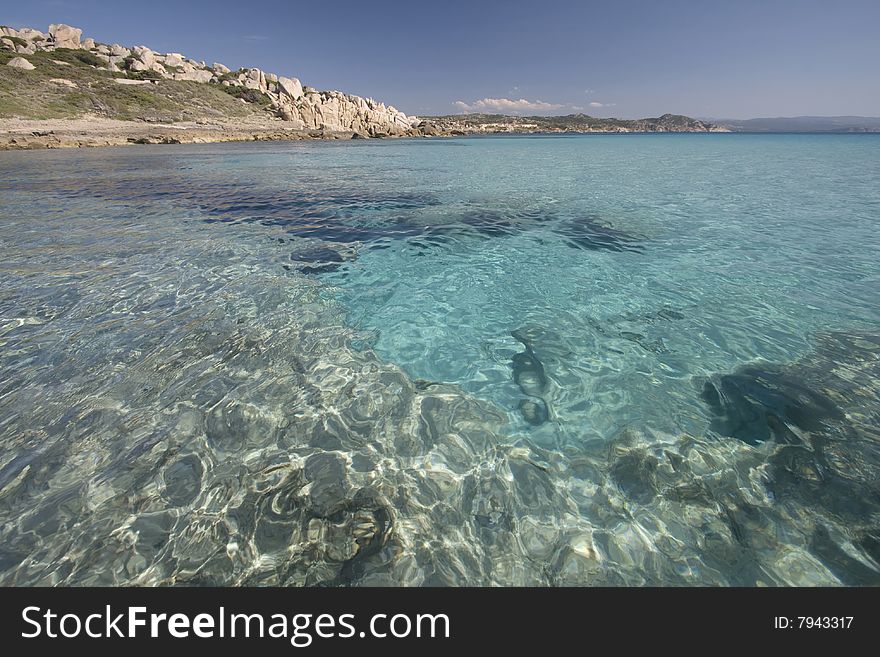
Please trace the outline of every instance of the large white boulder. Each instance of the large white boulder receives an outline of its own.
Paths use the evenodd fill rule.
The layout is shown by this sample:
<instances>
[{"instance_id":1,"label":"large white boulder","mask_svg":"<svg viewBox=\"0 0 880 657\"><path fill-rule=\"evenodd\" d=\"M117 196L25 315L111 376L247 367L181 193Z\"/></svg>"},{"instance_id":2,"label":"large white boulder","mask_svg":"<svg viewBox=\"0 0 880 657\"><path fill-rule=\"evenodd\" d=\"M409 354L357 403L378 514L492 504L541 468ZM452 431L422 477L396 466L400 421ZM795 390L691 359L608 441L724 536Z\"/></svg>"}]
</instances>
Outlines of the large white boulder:
<instances>
[{"instance_id":1,"label":"large white boulder","mask_svg":"<svg viewBox=\"0 0 880 657\"><path fill-rule=\"evenodd\" d=\"M60 48L80 49L81 45L81 40L82 30L65 24L53 24L49 26L49 35L55 47Z\"/></svg>"},{"instance_id":2,"label":"large white boulder","mask_svg":"<svg viewBox=\"0 0 880 657\"><path fill-rule=\"evenodd\" d=\"M29 41L43 42L46 39L47 35L37 30L30 28L23 28L20 30L18 30L18 36Z\"/></svg>"},{"instance_id":3,"label":"large white boulder","mask_svg":"<svg viewBox=\"0 0 880 657\"><path fill-rule=\"evenodd\" d=\"M283 76L278 78L278 85L281 92L294 100L302 99L303 93L303 88L300 82L297 78L288 78Z\"/></svg>"},{"instance_id":4,"label":"large white boulder","mask_svg":"<svg viewBox=\"0 0 880 657\"><path fill-rule=\"evenodd\" d=\"M113 56L122 57L127 57L131 55L131 51L129 49L118 44L112 44L109 49L109 54Z\"/></svg>"},{"instance_id":5,"label":"large white boulder","mask_svg":"<svg viewBox=\"0 0 880 657\"><path fill-rule=\"evenodd\" d=\"M21 57L15 57L5 64L10 67L17 68L25 70L31 70L35 69L35 66L27 60Z\"/></svg>"},{"instance_id":6,"label":"large white boulder","mask_svg":"<svg viewBox=\"0 0 880 657\"><path fill-rule=\"evenodd\" d=\"M174 74L173 78L176 80L184 80L205 83L210 82L213 77L212 71L208 70L195 70L188 72L179 72Z\"/></svg>"},{"instance_id":7,"label":"large white boulder","mask_svg":"<svg viewBox=\"0 0 880 657\"><path fill-rule=\"evenodd\" d=\"M22 54L34 54L36 51L36 47L33 42L14 42L10 39L14 37L5 37L0 36L0 47L10 51ZM16 37L16 41L21 38L20 37Z\"/></svg>"},{"instance_id":8,"label":"large white boulder","mask_svg":"<svg viewBox=\"0 0 880 657\"><path fill-rule=\"evenodd\" d=\"M176 53L169 53L164 56L163 63L167 65L178 67L182 67L184 63L184 58L182 54Z\"/></svg>"},{"instance_id":9,"label":"large white boulder","mask_svg":"<svg viewBox=\"0 0 880 657\"><path fill-rule=\"evenodd\" d=\"M248 88L265 92L268 88L266 82L265 74L259 68L251 68L245 70L245 78L243 81L243 85Z\"/></svg>"},{"instance_id":10,"label":"large white boulder","mask_svg":"<svg viewBox=\"0 0 880 657\"><path fill-rule=\"evenodd\" d=\"M137 46L131 49L131 55L149 68L150 68L157 63L157 53L143 46Z\"/></svg>"}]
</instances>

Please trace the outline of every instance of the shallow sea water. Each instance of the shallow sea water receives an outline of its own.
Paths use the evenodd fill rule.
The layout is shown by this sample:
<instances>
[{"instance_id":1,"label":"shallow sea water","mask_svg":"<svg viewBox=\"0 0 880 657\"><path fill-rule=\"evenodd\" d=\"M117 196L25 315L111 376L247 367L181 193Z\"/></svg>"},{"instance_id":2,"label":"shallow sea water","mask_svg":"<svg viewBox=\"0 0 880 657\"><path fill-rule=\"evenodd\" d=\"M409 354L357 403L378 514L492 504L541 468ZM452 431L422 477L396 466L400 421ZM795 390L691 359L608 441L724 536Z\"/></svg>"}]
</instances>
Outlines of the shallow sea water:
<instances>
[{"instance_id":1,"label":"shallow sea water","mask_svg":"<svg viewBox=\"0 0 880 657\"><path fill-rule=\"evenodd\" d=\"M0 584L473 585L853 585L880 584L880 138L861 135L592 135L588 136L146 147L0 154Z\"/></svg>"}]
</instances>

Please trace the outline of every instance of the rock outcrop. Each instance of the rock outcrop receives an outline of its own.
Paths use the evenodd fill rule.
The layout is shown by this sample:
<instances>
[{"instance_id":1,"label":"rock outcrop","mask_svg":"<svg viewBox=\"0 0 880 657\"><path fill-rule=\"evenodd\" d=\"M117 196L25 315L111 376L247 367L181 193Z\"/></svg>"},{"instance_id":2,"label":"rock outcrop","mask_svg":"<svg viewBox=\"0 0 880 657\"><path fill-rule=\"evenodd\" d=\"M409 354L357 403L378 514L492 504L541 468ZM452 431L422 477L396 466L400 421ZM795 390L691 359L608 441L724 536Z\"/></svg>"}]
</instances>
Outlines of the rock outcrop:
<instances>
[{"instance_id":1,"label":"rock outcrop","mask_svg":"<svg viewBox=\"0 0 880 657\"><path fill-rule=\"evenodd\" d=\"M25 59L21 57L17 57L7 62L7 66L17 68L28 70L33 70L35 66Z\"/></svg>"},{"instance_id":2,"label":"rock outcrop","mask_svg":"<svg viewBox=\"0 0 880 657\"><path fill-rule=\"evenodd\" d=\"M48 29L51 44L58 48L66 48L77 49L82 46L81 41L82 30L63 24L51 24ZM92 46L94 45L94 40L88 39Z\"/></svg>"},{"instance_id":3,"label":"rock outcrop","mask_svg":"<svg viewBox=\"0 0 880 657\"><path fill-rule=\"evenodd\" d=\"M319 91L302 85L299 79L275 74L256 68L233 70L218 62L210 66L177 53L160 53L141 45L130 48L117 44L102 44L91 38L82 38L82 30L63 24L52 24L46 34L30 28L15 29L3 26L0 30L0 48L23 54L60 49L76 49L90 52L105 70L117 73L123 71L136 78L167 79L221 85L242 101L262 104L272 115L289 123L288 128L332 133L349 132L364 137L402 136L423 134L418 127L421 120L409 117L395 108L378 101L336 91ZM23 58L15 58L8 65L32 69L34 65Z\"/></svg>"}]
</instances>

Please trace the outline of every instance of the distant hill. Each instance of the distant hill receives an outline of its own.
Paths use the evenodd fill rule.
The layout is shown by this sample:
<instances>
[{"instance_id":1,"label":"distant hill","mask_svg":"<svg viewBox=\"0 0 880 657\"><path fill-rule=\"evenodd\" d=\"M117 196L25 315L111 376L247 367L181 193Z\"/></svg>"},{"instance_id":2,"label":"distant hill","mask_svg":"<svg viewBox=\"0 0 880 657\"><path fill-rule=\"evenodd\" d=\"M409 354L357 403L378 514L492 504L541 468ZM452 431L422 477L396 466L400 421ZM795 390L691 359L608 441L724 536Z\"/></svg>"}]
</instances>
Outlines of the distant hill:
<instances>
[{"instance_id":1,"label":"distant hill","mask_svg":"<svg viewBox=\"0 0 880 657\"><path fill-rule=\"evenodd\" d=\"M717 119L713 121L735 132L793 132L816 133L853 133L880 132L880 117L838 116L829 117L807 116L790 117L758 118L743 120Z\"/></svg>"}]
</instances>

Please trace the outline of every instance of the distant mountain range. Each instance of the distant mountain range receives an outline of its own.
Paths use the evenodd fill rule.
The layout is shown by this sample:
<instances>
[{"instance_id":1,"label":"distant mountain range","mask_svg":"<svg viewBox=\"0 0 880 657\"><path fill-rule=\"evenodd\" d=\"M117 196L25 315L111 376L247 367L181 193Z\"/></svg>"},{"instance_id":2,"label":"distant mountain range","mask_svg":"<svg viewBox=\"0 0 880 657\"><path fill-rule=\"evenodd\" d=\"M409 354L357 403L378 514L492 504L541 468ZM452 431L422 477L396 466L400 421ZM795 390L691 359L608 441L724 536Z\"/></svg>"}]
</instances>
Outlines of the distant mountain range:
<instances>
[{"instance_id":1,"label":"distant mountain range","mask_svg":"<svg viewBox=\"0 0 880 657\"><path fill-rule=\"evenodd\" d=\"M880 132L880 117L840 116L823 117L819 116L800 116L796 117L755 118L743 120L727 119L706 119L713 123L725 127L734 132L788 132L811 133L867 133Z\"/></svg>"}]
</instances>

